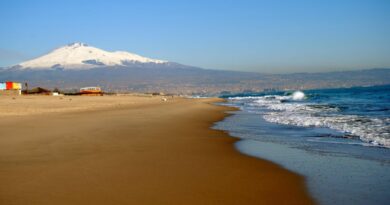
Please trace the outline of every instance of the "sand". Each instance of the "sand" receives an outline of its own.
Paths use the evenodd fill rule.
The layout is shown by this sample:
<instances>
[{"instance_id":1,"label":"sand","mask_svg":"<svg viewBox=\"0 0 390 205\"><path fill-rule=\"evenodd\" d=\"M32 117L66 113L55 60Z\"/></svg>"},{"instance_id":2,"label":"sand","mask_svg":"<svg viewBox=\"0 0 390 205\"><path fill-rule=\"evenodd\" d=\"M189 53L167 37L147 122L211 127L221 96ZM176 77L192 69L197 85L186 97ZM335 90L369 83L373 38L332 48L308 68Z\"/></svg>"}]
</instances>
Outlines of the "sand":
<instances>
[{"instance_id":1,"label":"sand","mask_svg":"<svg viewBox=\"0 0 390 205\"><path fill-rule=\"evenodd\" d=\"M82 97L62 98L47 96L43 97L18 97L14 99L7 97L0 97L0 205L15 204L29 205L62 204L190 204L314 204L306 190L303 178L270 162L242 155L234 149L235 139L223 132L209 129L213 123L224 118L227 107L212 105L219 99L190 99L174 98L162 103L161 97L132 97L126 96ZM10 102L14 103L11 107L3 105Z\"/></svg>"},{"instance_id":2,"label":"sand","mask_svg":"<svg viewBox=\"0 0 390 205\"><path fill-rule=\"evenodd\" d=\"M104 108L116 108L128 105L147 104L160 101L164 98L171 100L171 97L155 96L144 95L142 96L138 96L134 95L118 96L58 96L40 95L18 96L0 96L0 116L24 116L33 114L56 113L81 111L101 109Z\"/></svg>"}]
</instances>

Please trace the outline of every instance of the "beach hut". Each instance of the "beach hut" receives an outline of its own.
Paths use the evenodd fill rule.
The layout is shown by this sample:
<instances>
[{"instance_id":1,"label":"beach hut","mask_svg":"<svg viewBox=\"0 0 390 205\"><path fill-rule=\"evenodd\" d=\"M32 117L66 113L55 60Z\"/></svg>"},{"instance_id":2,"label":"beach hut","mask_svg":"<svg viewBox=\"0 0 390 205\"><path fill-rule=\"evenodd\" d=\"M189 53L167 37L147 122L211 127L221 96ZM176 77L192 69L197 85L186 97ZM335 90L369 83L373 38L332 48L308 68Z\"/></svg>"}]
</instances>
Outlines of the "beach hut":
<instances>
[{"instance_id":1,"label":"beach hut","mask_svg":"<svg viewBox=\"0 0 390 205\"><path fill-rule=\"evenodd\" d=\"M4 83L0 83L0 95L4 95L8 96L15 95L21 95L22 84L20 83L9 81L8 81Z\"/></svg>"},{"instance_id":2,"label":"beach hut","mask_svg":"<svg viewBox=\"0 0 390 205\"><path fill-rule=\"evenodd\" d=\"M21 90L22 88L22 84L17 82L8 81L4 83L0 83L0 90Z\"/></svg>"},{"instance_id":3,"label":"beach hut","mask_svg":"<svg viewBox=\"0 0 390 205\"><path fill-rule=\"evenodd\" d=\"M6 90L11 90L13 85L13 82L8 81L7 83L6 81Z\"/></svg>"},{"instance_id":4,"label":"beach hut","mask_svg":"<svg viewBox=\"0 0 390 205\"><path fill-rule=\"evenodd\" d=\"M13 82L12 83L12 89L17 90L21 90L22 88L22 84L21 83Z\"/></svg>"}]
</instances>

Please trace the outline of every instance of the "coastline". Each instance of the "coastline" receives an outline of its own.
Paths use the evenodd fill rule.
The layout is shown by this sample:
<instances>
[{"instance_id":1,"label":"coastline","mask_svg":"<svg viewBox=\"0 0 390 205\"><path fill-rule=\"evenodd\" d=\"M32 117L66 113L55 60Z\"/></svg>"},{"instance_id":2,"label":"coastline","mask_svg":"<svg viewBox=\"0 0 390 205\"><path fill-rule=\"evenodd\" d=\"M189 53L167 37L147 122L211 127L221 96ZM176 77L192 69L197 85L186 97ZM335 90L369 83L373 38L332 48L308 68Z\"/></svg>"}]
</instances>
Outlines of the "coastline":
<instances>
[{"instance_id":1,"label":"coastline","mask_svg":"<svg viewBox=\"0 0 390 205\"><path fill-rule=\"evenodd\" d=\"M235 145L236 149L246 155L268 160L304 177L310 194L318 204L330 204L337 205L352 204L356 205L373 204L383 205L388 203L389 173L389 149L368 145L357 138L344 138L343 133L324 127L305 127L281 124L266 120L266 115L271 115L271 111L256 104L262 97L257 98L249 98L236 101L233 99L221 104L239 108L234 114L217 123L213 128L219 130L223 130L240 140ZM321 94L326 96L326 92ZM329 101L324 103L333 103Z\"/></svg>"},{"instance_id":2,"label":"coastline","mask_svg":"<svg viewBox=\"0 0 390 205\"><path fill-rule=\"evenodd\" d=\"M0 182L0 204L7 204L137 204L314 204L306 189L303 178L271 162L242 154L234 148L234 144L238 139L229 136L227 132L211 129L212 124L223 119L230 114L224 113L234 108L212 104L222 99L188 99L176 98L164 103L158 98L125 97L121 98L112 97L115 102L91 109L77 110L73 105L71 110L65 110L40 114L9 116L0 121ZM102 98L87 98L79 98L98 100Z\"/></svg>"}]
</instances>

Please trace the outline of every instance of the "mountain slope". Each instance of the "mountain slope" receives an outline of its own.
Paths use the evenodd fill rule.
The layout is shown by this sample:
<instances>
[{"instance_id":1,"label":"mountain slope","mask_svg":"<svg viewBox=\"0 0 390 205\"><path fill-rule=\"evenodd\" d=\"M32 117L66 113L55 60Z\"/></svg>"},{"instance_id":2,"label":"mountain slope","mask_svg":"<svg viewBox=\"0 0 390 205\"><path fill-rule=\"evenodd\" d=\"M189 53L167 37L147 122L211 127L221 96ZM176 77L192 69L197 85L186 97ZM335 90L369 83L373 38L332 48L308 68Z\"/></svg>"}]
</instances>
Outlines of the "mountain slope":
<instances>
[{"instance_id":1,"label":"mountain slope","mask_svg":"<svg viewBox=\"0 0 390 205\"><path fill-rule=\"evenodd\" d=\"M96 48L83 43L73 43L56 49L49 53L40 57L21 63L13 68L26 69L32 69L37 70L46 69L75 69L79 70L84 69L89 69L99 67L122 66L126 66L130 64L144 64L148 63L155 64L160 64L169 63L166 61L153 59L140 56L136 54L131 53L122 51L111 52L105 51L101 49Z\"/></svg>"},{"instance_id":2,"label":"mountain slope","mask_svg":"<svg viewBox=\"0 0 390 205\"><path fill-rule=\"evenodd\" d=\"M166 61L152 59L125 52L109 52L80 43L73 43L59 48L43 56L7 69L0 69L0 82L9 81L28 83L30 88L37 86L49 88L72 89L78 89L85 86L100 86L106 91L166 92L180 94L217 94L224 91L235 92L252 91L256 92L266 90L329 88L341 87L364 86L390 84L390 69L371 69L356 71L346 71L322 73L300 73L279 75L248 72L213 70L203 69Z\"/></svg>"}]
</instances>

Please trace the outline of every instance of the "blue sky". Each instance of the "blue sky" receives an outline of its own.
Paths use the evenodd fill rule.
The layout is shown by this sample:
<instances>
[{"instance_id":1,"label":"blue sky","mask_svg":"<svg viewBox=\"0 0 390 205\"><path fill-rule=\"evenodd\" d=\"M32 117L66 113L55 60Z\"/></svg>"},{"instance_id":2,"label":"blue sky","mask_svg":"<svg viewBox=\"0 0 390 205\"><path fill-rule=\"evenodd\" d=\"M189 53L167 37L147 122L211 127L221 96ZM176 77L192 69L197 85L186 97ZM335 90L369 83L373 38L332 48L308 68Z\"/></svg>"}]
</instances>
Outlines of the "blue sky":
<instances>
[{"instance_id":1,"label":"blue sky","mask_svg":"<svg viewBox=\"0 0 390 205\"><path fill-rule=\"evenodd\" d=\"M359 69L365 68L390 67L390 0L290 0L271 0L267 1L257 0L238 0L234 1L224 0L204 0L118 1L112 0L98 1L68 0L64 1L44 0L0 0L0 66L7 66L42 55L57 47L73 42L83 42L109 51L123 50L154 58L162 59L205 68L264 72L274 73L309 72Z\"/></svg>"}]
</instances>

